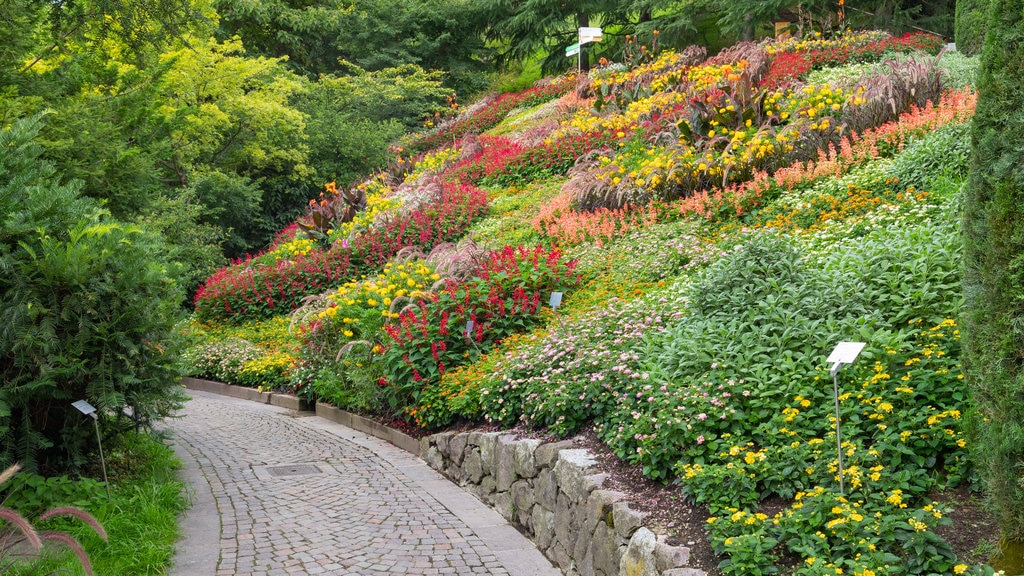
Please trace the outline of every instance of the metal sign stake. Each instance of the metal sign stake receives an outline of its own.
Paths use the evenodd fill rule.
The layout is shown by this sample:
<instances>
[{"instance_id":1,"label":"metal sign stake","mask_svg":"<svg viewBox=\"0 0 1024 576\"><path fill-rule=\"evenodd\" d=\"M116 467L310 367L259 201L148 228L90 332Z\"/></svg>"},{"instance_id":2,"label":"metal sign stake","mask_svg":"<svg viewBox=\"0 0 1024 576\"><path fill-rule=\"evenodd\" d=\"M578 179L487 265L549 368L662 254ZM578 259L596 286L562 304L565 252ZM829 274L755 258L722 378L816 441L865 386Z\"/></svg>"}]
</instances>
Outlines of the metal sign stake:
<instances>
[{"instance_id":1,"label":"metal sign stake","mask_svg":"<svg viewBox=\"0 0 1024 576\"><path fill-rule=\"evenodd\" d=\"M843 467L843 461L840 420L840 406L838 382L837 376L838 372L844 364L852 364L856 359L866 344L862 342L840 342L825 361L833 364L830 370L834 383L835 417L836 422L837 454L838 472L841 496L845 494Z\"/></svg>"}]
</instances>

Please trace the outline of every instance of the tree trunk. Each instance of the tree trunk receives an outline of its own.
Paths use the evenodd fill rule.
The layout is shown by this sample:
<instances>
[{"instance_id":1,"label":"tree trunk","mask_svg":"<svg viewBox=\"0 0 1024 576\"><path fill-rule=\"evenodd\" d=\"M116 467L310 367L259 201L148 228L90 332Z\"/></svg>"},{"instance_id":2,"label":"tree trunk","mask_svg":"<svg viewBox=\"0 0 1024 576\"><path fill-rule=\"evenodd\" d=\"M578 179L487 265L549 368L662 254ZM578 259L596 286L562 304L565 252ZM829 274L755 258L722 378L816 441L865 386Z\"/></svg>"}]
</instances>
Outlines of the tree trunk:
<instances>
[{"instance_id":1,"label":"tree trunk","mask_svg":"<svg viewBox=\"0 0 1024 576\"><path fill-rule=\"evenodd\" d=\"M589 72L590 68L590 63L589 52L591 51L581 44L580 49L580 68L581 72ZM578 12L577 17L578 27L589 27L589 14L584 12Z\"/></svg>"}]
</instances>

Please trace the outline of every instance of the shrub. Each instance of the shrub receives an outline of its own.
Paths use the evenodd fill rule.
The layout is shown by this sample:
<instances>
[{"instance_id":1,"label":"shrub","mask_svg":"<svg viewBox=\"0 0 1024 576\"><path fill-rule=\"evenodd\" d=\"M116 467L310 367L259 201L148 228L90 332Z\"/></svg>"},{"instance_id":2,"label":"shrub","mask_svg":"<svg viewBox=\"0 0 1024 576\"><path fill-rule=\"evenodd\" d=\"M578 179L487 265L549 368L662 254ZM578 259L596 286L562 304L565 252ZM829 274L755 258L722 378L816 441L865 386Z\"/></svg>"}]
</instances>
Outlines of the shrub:
<instances>
[{"instance_id":1,"label":"shrub","mask_svg":"<svg viewBox=\"0 0 1024 576\"><path fill-rule=\"evenodd\" d=\"M179 397L174 359L179 346L173 330L183 292L161 260L164 247L156 237L110 219L77 196L77 184L60 185L51 165L40 160L40 147L32 141L41 126L38 119L20 120L0 132L0 216L0 356L3 384L0 394L0 463L19 461L28 469L51 474L77 470L97 444L93 427L70 403L83 398L98 408L101 427L111 436L129 428L144 427L175 409Z\"/></svg>"},{"instance_id":2,"label":"shrub","mask_svg":"<svg viewBox=\"0 0 1024 576\"><path fill-rule=\"evenodd\" d=\"M989 20L989 13L992 0L957 0L955 8L955 21L954 34L957 50L968 56L973 56L981 53Z\"/></svg>"},{"instance_id":3,"label":"shrub","mask_svg":"<svg viewBox=\"0 0 1024 576\"><path fill-rule=\"evenodd\" d=\"M888 172L904 187L913 187L923 190L930 190L938 177L945 177L961 181L965 179L969 168L970 148L969 123L947 125L939 128L912 142L895 158Z\"/></svg>"},{"instance_id":4,"label":"shrub","mask_svg":"<svg viewBox=\"0 0 1024 576\"><path fill-rule=\"evenodd\" d=\"M943 84L950 89L962 89L966 87L975 88L978 76L979 60L978 56L966 56L958 52L943 53L939 65L943 72Z\"/></svg>"},{"instance_id":5,"label":"shrub","mask_svg":"<svg viewBox=\"0 0 1024 576\"><path fill-rule=\"evenodd\" d=\"M392 409L417 405L423 387L432 385L450 369L475 360L498 341L513 333L526 330L539 320L543 299L553 290L569 288L578 280L573 274L574 262L564 262L560 250L548 250L538 246L532 249L507 247L491 253L489 259L477 269L475 278L468 281L445 280L444 285L404 310L384 328L388 336L381 361L385 367L389 399Z\"/></svg>"},{"instance_id":6,"label":"shrub","mask_svg":"<svg viewBox=\"0 0 1024 576\"><path fill-rule=\"evenodd\" d=\"M1024 88L1019 81L1024 60L1024 47L1017 40L1023 31L1019 5L1001 0L992 0L982 57L977 110L971 128L972 150L971 168L966 188L962 227L964 236L964 291L966 298L964 321L966 374L982 420L975 428L979 466L986 481L1004 538L1019 546L1024 542L1024 494L1021 490L1024 455L1024 401L1020 395L1024 365L1021 320L1024 316L1024 271L1021 267L1021 255L1024 251L1024 218L1020 166L1024 164L1024 151L1021 147Z\"/></svg>"}]
</instances>

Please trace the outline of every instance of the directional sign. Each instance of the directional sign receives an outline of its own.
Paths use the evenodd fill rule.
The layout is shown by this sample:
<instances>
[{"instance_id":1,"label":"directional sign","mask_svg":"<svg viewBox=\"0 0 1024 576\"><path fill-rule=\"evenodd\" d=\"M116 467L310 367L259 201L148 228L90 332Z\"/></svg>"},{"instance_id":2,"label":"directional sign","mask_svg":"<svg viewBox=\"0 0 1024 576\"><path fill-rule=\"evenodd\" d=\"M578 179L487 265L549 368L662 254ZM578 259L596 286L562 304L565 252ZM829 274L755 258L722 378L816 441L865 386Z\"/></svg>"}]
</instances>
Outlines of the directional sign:
<instances>
[{"instance_id":1,"label":"directional sign","mask_svg":"<svg viewBox=\"0 0 1024 576\"><path fill-rule=\"evenodd\" d=\"M580 51L580 44L576 43L578 44L573 44L565 48L565 53L566 57L577 55Z\"/></svg>"},{"instance_id":2,"label":"directional sign","mask_svg":"<svg viewBox=\"0 0 1024 576\"><path fill-rule=\"evenodd\" d=\"M578 35L580 45L592 42L599 42L602 38L602 29L599 27L580 27Z\"/></svg>"}]
</instances>

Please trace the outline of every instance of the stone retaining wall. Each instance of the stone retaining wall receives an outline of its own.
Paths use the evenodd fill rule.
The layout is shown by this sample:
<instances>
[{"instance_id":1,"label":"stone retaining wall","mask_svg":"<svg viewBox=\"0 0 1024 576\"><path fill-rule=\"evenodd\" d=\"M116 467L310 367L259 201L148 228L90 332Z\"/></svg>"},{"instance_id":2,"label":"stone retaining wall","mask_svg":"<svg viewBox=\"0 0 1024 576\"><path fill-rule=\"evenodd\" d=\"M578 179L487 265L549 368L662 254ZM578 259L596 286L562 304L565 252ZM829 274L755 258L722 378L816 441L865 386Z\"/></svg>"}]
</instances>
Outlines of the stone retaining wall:
<instances>
[{"instance_id":1,"label":"stone retaining wall","mask_svg":"<svg viewBox=\"0 0 1024 576\"><path fill-rule=\"evenodd\" d=\"M568 576L703 576L703 571L687 567L689 548L672 545L643 526L643 515L629 508L622 493L602 488L607 476L594 468L595 462L586 450L572 448L571 442L542 443L501 433L470 432L456 433L447 432L420 439L420 456L430 465L495 509L532 539L541 551Z\"/></svg>"}]
</instances>

